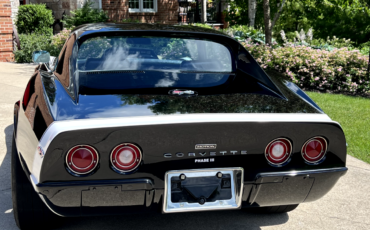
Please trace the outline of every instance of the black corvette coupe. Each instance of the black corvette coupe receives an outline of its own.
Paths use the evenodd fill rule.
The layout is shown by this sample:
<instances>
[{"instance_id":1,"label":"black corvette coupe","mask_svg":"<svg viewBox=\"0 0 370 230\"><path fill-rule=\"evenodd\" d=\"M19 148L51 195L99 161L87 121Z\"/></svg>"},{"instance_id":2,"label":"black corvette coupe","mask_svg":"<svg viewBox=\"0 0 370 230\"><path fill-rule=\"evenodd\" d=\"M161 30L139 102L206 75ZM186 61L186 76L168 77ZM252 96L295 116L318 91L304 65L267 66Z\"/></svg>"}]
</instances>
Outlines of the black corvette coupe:
<instances>
[{"instance_id":1,"label":"black corvette coupe","mask_svg":"<svg viewBox=\"0 0 370 230\"><path fill-rule=\"evenodd\" d=\"M22 229L52 228L63 217L115 214L154 211L165 213L238 209L245 208L251 210L274 213L291 211L303 202L314 201L324 196L346 172L346 140L340 125L328 117L302 90L277 73L263 70L243 46L232 38L218 31L189 26L173 26L153 24L121 24L105 23L80 26L73 31L55 61L50 61L50 55L44 51L34 52L33 59L39 64L29 82L21 100L15 103L14 116L14 135L12 157L12 184L14 215L18 227Z\"/></svg>"}]
</instances>

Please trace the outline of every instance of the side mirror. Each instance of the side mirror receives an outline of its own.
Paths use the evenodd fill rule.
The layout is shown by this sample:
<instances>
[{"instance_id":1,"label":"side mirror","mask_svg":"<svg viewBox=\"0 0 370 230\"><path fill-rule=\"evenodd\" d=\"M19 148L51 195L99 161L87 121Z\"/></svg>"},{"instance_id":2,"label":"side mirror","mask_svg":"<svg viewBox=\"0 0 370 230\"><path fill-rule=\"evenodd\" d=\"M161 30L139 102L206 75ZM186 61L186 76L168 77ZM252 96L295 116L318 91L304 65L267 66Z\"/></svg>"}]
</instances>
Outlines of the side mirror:
<instances>
[{"instance_id":1,"label":"side mirror","mask_svg":"<svg viewBox=\"0 0 370 230\"><path fill-rule=\"evenodd\" d=\"M35 64L45 63L49 63L50 59L50 53L46 51L34 51L32 55L32 59Z\"/></svg>"}]
</instances>

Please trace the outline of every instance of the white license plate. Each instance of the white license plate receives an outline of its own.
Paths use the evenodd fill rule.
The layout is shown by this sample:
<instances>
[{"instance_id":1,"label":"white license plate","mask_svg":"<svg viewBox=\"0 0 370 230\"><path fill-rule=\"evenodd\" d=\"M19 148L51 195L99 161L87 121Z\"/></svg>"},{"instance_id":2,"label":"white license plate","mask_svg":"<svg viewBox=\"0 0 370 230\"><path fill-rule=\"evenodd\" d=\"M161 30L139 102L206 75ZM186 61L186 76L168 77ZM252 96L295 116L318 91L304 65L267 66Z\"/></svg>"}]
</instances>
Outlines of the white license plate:
<instances>
[{"instance_id":1,"label":"white license plate","mask_svg":"<svg viewBox=\"0 0 370 230\"><path fill-rule=\"evenodd\" d=\"M163 212L166 213L183 212L200 211L221 210L234 209L238 209L241 207L243 186L243 181L244 172L243 168L214 168L212 169L205 169L183 170L178 170L170 171L166 172L165 177L165 184L164 199ZM195 202L172 202L171 179L174 178L180 178L180 175L184 175L188 178L203 178L215 176L220 172L225 175L229 175L230 177L231 198L229 199L212 200L211 202L206 202L202 204Z\"/></svg>"}]
</instances>

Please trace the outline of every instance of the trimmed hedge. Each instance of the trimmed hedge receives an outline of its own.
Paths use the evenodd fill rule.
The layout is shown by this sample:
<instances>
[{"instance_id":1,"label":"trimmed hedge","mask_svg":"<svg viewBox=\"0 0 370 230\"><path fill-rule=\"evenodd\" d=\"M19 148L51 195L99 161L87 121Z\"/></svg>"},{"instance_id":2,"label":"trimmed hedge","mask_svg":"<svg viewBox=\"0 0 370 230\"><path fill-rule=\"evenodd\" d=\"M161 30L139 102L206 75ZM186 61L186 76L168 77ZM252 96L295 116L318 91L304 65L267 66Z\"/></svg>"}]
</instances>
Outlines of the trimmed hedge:
<instances>
[{"instance_id":1,"label":"trimmed hedge","mask_svg":"<svg viewBox=\"0 0 370 230\"><path fill-rule=\"evenodd\" d=\"M46 4L30 4L24 5L19 6L19 8L15 23L20 34L29 34L33 33L47 35L51 36L53 33L52 24L54 23L54 19L52 15L52 11L46 8Z\"/></svg>"}]
</instances>

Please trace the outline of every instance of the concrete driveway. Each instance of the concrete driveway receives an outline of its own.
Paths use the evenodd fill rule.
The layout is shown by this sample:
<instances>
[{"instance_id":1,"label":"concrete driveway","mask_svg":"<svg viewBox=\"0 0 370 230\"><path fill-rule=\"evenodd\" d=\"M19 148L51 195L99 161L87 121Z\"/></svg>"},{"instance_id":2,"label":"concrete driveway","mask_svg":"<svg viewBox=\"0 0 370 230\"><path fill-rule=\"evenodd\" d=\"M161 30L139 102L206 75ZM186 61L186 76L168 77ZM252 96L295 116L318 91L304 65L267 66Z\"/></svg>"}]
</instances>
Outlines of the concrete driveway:
<instances>
[{"instance_id":1,"label":"concrete driveway","mask_svg":"<svg viewBox=\"0 0 370 230\"><path fill-rule=\"evenodd\" d=\"M66 218L66 223L61 229L88 229L92 230L113 229L200 229L208 230L223 229L347 229L370 229L370 165L348 155L348 172L337 184L332 191L319 201L301 204L297 209L287 214L279 214L269 215L253 214L242 211L228 211L191 213L177 214L156 214L98 217ZM11 177L10 161L13 126L13 107L15 102L19 100L34 69L35 65L25 65L6 63L0 63L0 229L8 230L17 229L13 216L11 194Z\"/></svg>"}]
</instances>

